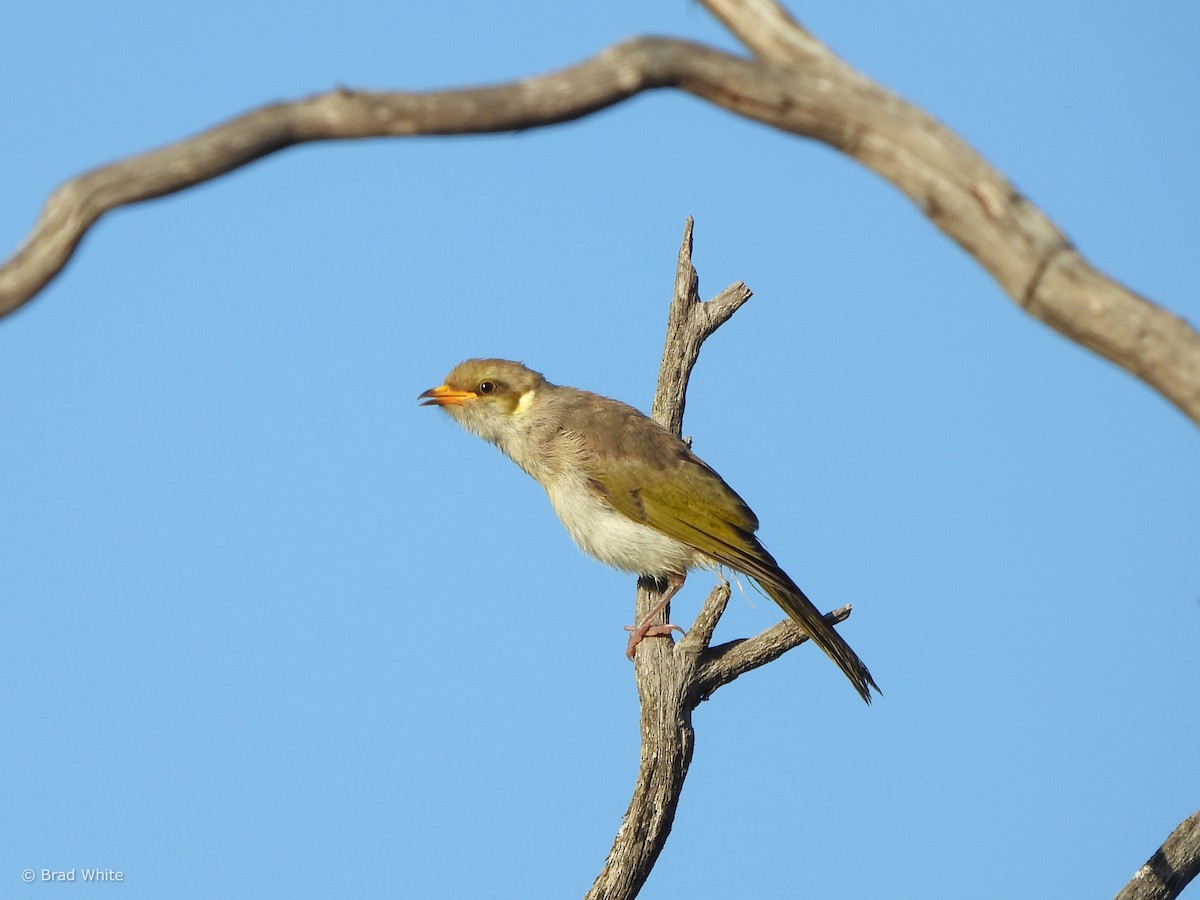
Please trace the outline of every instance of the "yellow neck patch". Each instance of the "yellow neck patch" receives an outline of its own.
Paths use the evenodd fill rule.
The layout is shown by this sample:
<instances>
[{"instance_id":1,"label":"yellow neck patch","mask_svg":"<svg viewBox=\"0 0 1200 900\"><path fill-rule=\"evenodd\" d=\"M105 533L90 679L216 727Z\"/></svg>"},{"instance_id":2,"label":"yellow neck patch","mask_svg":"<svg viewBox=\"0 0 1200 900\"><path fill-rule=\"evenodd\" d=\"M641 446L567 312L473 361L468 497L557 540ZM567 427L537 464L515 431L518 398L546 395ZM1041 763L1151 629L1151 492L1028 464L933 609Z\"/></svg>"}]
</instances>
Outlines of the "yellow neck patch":
<instances>
[{"instance_id":1,"label":"yellow neck patch","mask_svg":"<svg viewBox=\"0 0 1200 900\"><path fill-rule=\"evenodd\" d=\"M535 390L531 389L521 394L513 410L513 415L521 415L528 411L534 399Z\"/></svg>"}]
</instances>

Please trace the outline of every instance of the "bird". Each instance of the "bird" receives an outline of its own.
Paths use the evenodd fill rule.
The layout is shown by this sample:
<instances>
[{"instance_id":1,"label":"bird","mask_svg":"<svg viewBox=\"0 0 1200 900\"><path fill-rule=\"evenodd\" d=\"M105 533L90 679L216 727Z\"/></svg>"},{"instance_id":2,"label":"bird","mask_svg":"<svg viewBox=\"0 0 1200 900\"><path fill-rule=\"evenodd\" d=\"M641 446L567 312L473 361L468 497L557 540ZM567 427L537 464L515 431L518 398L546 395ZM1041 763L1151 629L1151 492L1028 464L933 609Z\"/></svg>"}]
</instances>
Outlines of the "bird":
<instances>
[{"instance_id":1,"label":"bird","mask_svg":"<svg viewBox=\"0 0 1200 900\"><path fill-rule=\"evenodd\" d=\"M865 664L755 536L760 522L745 501L680 438L637 409L618 400L548 381L543 375L516 361L473 357L453 367L442 384L418 395L421 406L438 406L466 429L497 447L544 488L559 519L581 550L605 564L667 585L656 608L633 630L626 653L631 657L644 636L667 634L676 626L648 624L683 585L689 570L722 566L752 578L842 671L867 704L879 689Z\"/></svg>"}]
</instances>

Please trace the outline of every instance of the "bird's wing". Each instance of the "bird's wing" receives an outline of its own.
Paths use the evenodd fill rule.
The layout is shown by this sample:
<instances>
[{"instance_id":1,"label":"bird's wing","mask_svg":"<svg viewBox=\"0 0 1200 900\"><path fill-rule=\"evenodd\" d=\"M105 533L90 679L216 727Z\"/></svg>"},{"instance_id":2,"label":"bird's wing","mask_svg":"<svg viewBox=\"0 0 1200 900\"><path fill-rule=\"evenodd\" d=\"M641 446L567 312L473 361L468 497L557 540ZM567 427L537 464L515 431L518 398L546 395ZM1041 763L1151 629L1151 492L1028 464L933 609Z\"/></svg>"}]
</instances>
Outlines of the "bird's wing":
<instances>
[{"instance_id":1,"label":"bird's wing","mask_svg":"<svg viewBox=\"0 0 1200 900\"><path fill-rule=\"evenodd\" d=\"M753 535L759 522L746 503L706 464L690 454L660 476L649 476L635 467L610 466L594 480L597 488L616 509L636 521L649 526L709 556L728 567L768 582L774 581L781 573L775 561Z\"/></svg>"},{"instance_id":2,"label":"bird's wing","mask_svg":"<svg viewBox=\"0 0 1200 900\"><path fill-rule=\"evenodd\" d=\"M582 445L593 448L586 467L594 489L621 513L709 556L724 565L767 583L792 583L754 536L759 522L751 509L729 485L681 440L632 407L597 395L588 395L587 416L571 418L566 434L579 434Z\"/></svg>"},{"instance_id":3,"label":"bird's wing","mask_svg":"<svg viewBox=\"0 0 1200 900\"><path fill-rule=\"evenodd\" d=\"M878 689L868 669L849 645L824 619L820 612L754 536L758 520L740 497L709 467L689 452L680 456L676 469L659 470L661 477L648 476L636 467L610 466L594 484L620 512L706 554L719 563L754 578L770 596L842 670L866 702L871 703L871 687Z\"/></svg>"}]
</instances>

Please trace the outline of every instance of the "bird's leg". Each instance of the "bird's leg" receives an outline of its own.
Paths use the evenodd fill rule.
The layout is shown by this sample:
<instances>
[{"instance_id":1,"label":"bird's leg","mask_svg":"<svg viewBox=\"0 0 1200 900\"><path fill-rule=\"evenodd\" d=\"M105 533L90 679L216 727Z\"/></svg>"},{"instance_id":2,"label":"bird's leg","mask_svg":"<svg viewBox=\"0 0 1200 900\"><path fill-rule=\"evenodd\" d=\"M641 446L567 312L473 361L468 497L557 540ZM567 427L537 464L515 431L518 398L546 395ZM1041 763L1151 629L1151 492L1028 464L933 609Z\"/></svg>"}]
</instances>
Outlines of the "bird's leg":
<instances>
[{"instance_id":1,"label":"bird's leg","mask_svg":"<svg viewBox=\"0 0 1200 900\"><path fill-rule=\"evenodd\" d=\"M632 660L634 656L635 649L642 639L648 636L667 636L674 630L685 632L681 627L669 623L661 624L650 624L668 604L685 582L686 574L669 574L666 578L667 586L659 601L637 626L626 626L625 630L631 632L626 652L627 657Z\"/></svg>"}]
</instances>

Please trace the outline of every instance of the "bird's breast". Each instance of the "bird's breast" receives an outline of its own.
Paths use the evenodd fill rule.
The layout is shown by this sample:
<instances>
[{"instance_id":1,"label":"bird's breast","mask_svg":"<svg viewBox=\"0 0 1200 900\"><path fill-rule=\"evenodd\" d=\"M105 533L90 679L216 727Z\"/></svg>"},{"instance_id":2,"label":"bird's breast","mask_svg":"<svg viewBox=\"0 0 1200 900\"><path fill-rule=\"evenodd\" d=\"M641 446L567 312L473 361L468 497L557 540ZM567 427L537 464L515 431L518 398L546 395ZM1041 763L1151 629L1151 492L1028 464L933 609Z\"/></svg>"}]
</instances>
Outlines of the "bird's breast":
<instances>
[{"instance_id":1,"label":"bird's breast","mask_svg":"<svg viewBox=\"0 0 1200 900\"><path fill-rule=\"evenodd\" d=\"M602 562L631 573L664 577L669 574L683 574L690 568L702 563L694 549L646 525L636 522L615 509L590 487L585 478L560 477L544 485L557 514L571 536L581 549Z\"/></svg>"}]
</instances>

